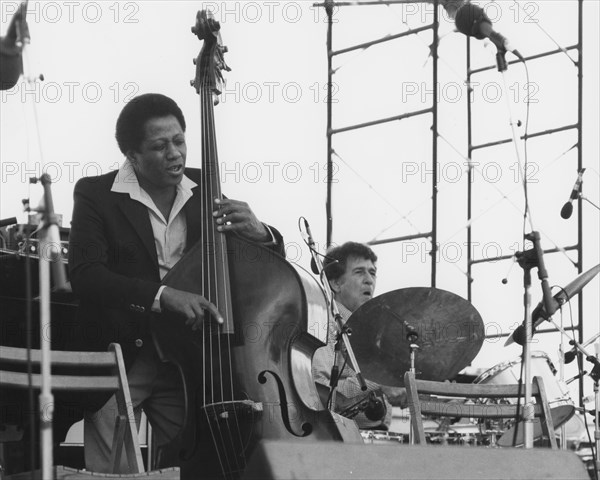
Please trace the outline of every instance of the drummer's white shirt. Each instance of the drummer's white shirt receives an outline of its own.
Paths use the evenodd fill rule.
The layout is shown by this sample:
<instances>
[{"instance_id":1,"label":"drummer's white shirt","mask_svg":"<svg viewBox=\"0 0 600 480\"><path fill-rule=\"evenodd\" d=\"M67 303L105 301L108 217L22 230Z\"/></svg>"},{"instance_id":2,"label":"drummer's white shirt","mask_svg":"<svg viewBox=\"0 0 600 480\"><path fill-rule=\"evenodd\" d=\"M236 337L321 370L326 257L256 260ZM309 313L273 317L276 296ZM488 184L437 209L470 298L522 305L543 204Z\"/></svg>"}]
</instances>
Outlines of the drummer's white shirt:
<instances>
[{"instance_id":1,"label":"drummer's white shirt","mask_svg":"<svg viewBox=\"0 0 600 480\"><path fill-rule=\"evenodd\" d=\"M316 350L313 357L312 370L313 378L315 382L330 387L331 370L335 360L335 346L338 332L338 328L334 320L328 324L329 329L327 345ZM348 399L358 399L365 396L356 377L356 373L347 363L340 375L337 386L337 393ZM390 425L392 411L390 403L386 402L387 410L385 419L382 421L374 421L367 419L363 412L359 413L354 419L360 428L367 428L380 427L383 422L386 427ZM339 302L335 301L342 319L344 325L350 317L352 312ZM381 386L366 379L367 388L367 392L379 390ZM344 363L345 355L338 355L338 365L341 367ZM341 349L345 354L345 348Z\"/></svg>"}]
</instances>

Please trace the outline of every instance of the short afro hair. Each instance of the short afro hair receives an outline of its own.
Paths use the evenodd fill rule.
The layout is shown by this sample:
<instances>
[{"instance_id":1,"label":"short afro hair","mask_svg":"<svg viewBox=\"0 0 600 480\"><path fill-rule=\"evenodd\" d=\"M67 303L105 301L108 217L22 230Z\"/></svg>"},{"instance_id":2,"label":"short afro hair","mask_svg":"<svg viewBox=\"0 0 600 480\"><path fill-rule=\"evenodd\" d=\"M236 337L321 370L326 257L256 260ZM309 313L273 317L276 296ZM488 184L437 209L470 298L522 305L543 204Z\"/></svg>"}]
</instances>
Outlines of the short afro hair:
<instances>
[{"instance_id":1,"label":"short afro hair","mask_svg":"<svg viewBox=\"0 0 600 480\"><path fill-rule=\"evenodd\" d=\"M374 263L377 261L377 257L373 250L368 246L364 244L355 242L347 242L342 245L331 248L327 253L323 263L329 281L338 279L345 273L347 265L347 260L352 257L370 260Z\"/></svg>"},{"instance_id":2,"label":"short afro hair","mask_svg":"<svg viewBox=\"0 0 600 480\"><path fill-rule=\"evenodd\" d=\"M184 115L179 107L174 100L164 95L156 93L148 93L136 97L129 101L122 110L117 120L116 127L116 139L120 150L125 156L130 150L138 151L145 134L144 128L147 121L153 118L160 118L172 115L177 119L183 131L185 132L186 126Z\"/></svg>"}]
</instances>

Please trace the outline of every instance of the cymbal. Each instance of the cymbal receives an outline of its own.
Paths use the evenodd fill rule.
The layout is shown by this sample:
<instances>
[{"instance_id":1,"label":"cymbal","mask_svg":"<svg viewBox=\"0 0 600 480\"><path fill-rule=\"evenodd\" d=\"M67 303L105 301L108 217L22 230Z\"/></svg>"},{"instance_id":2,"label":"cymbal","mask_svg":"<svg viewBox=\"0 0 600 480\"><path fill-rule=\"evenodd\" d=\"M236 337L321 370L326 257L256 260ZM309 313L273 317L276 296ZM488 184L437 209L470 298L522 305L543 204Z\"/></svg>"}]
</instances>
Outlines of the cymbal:
<instances>
[{"instance_id":1,"label":"cymbal","mask_svg":"<svg viewBox=\"0 0 600 480\"><path fill-rule=\"evenodd\" d=\"M577 276L577 277L553 296L553 300L554 304L552 314L564 304L568 302L582 291L585 286L600 272L600 264L599 264ZM543 299L531 313L533 329L537 328L544 320L551 316L546 311ZM507 339L504 346L509 346L515 342L514 331Z\"/></svg>"},{"instance_id":2,"label":"cymbal","mask_svg":"<svg viewBox=\"0 0 600 480\"><path fill-rule=\"evenodd\" d=\"M352 330L350 341L359 366L365 378L386 386L403 386L403 374L410 369L410 343L407 337L412 330L418 335L415 343L419 346L415 356L415 366L418 378L428 380L441 381L454 378L463 368L470 364L480 350L484 339L484 325L480 315L471 303L456 294L435 288L414 287L391 291L369 300L352 314L347 324Z\"/></svg>"}]
</instances>

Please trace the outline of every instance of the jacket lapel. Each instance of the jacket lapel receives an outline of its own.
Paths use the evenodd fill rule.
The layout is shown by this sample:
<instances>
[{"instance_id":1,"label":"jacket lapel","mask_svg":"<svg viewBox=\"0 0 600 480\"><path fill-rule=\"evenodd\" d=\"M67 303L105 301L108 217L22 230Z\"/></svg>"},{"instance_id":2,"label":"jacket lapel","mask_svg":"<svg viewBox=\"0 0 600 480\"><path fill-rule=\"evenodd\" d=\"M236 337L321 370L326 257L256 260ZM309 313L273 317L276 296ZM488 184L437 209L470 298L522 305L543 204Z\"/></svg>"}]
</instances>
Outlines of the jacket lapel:
<instances>
[{"instance_id":1,"label":"jacket lapel","mask_svg":"<svg viewBox=\"0 0 600 480\"><path fill-rule=\"evenodd\" d=\"M158 261L155 243L154 242L154 236L148 213L147 207L140 203L131 199L128 195L120 195L119 206L124 214L125 218L130 222L153 261L158 268Z\"/></svg>"},{"instance_id":2,"label":"jacket lapel","mask_svg":"<svg viewBox=\"0 0 600 480\"><path fill-rule=\"evenodd\" d=\"M186 251L201 239L201 226L202 222L200 220L202 217L200 185L192 188L193 196L185 203L184 210L186 216L187 230L186 247Z\"/></svg>"}]
</instances>

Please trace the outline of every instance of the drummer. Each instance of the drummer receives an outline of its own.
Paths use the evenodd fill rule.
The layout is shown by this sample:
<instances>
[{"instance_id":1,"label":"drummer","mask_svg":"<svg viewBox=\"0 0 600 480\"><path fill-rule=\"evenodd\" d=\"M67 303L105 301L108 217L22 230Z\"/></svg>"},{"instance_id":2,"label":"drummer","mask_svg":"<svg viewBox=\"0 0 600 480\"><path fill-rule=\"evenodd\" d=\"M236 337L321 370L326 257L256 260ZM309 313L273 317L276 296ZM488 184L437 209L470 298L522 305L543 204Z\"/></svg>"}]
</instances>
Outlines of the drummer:
<instances>
[{"instance_id":1,"label":"drummer","mask_svg":"<svg viewBox=\"0 0 600 480\"><path fill-rule=\"evenodd\" d=\"M377 267L377 256L369 246L360 243L348 242L328 250L324 263L324 268L334 295L335 301L344 323L349 319L350 315L362 305L373 297L376 285ZM338 355L338 365L341 371L337 386L335 411L341 413L367 396L369 392L374 392L379 399L383 401L385 408L381 418L372 419L373 411L367 412L370 418L363 411L354 417L359 428L387 430L391 422L392 412L391 405L405 407L407 403L405 388L381 386L366 379L367 392L362 391L354 370L349 365L345 355ZM329 395L330 379L335 357L334 352L337 335L337 327L333 319L329 325L328 344L315 352L312 368L313 376L322 399L327 399Z\"/></svg>"}]
</instances>

